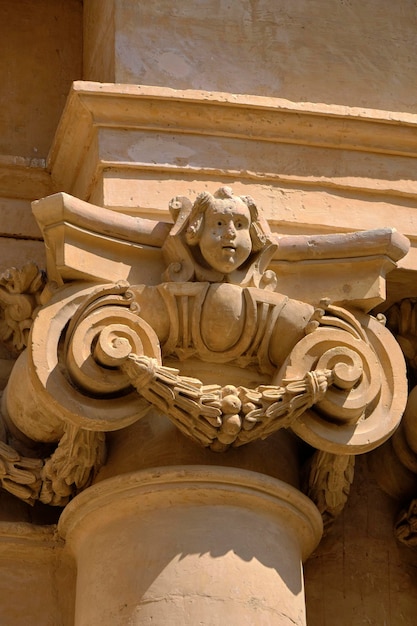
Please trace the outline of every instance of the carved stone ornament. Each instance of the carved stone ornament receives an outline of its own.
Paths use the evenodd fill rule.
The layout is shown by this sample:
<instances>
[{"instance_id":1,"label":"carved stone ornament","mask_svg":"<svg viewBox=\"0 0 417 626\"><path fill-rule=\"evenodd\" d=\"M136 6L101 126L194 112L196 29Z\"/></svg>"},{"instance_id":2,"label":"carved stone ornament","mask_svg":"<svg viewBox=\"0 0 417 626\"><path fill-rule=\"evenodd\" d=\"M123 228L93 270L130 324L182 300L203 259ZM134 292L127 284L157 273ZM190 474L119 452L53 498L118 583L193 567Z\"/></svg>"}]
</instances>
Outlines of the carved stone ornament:
<instances>
[{"instance_id":1,"label":"carved stone ornament","mask_svg":"<svg viewBox=\"0 0 417 626\"><path fill-rule=\"evenodd\" d=\"M371 462L375 474L381 487L392 497L398 500L403 508L406 502L406 508L400 512L395 523L395 535L401 543L414 548L417 544L417 431L416 423L417 411L417 298L404 298L390 307L386 312L387 324L401 347L405 357L408 373L410 389L406 407L401 424L389 442L371 456ZM389 472L383 471L385 467L389 467Z\"/></svg>"},{"instance_id":2,"label":"carved stone ornament","mask_svg":"<svg viewBox=\"0 0 417 626\"><path fill-rule=\"evenodd\" d=\"M345 494L354 467L348 456L371 450L390 437L400 421L407 395L404 361L399 347L381 320L365 313L378 295L371 290L407 251L407 240L391 230L370 231L356 235L316 236L314 255L305 237L273 237L255 202L224 187L212 195L204 191L193 201L176 197L170 203L173 225L113 213L59 193L34 204L34 213L44 234L48 260L46 285L34 269L19 292L29 308L16 319L10 312L12 281L4 278L0 288L3 317L8 324L3 339L13 337L16 349L27 345L16 362L3 396L2 411L8 438L0 448L3 487L30 502L35 500L60 505L89 484L105 458L104 432L125 428L143 417L152 406L167 416L186 436L218 453L264 438L286 427L323 453L313 465L309 488L323 502L331 491L327 477L329 464L336 467ZM326 292L320 293L320 283L307 287L313 295L300 301L280 291L280 278L271 268L280 263L298 263L301 271L315 263L327 273ZM349 258L364 265L369 275L362 291L354 290L351 302L333 297L339 288L338 263L345 266ZM332 500L330 516L341 507ZM340 454L347 458L337 463Z\"/></svg>"}]
</instances>

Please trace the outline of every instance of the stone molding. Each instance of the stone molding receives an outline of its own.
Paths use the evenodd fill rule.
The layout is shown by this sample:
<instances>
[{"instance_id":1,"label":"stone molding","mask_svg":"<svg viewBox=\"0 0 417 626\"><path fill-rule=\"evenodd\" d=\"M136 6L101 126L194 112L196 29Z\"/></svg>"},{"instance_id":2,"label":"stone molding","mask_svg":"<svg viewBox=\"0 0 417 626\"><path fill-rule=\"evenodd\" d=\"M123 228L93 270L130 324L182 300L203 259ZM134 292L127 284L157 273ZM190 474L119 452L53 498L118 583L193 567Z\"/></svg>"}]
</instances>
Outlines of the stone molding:
<instances>
[{"instance_id":1,"label":"stone molding","mask_svg":"<svg viewBox=\"0 0 417 626\"><path fill-rule=\"evenodd\" d=\"M99 482L80 494L68 504L59 520L58 531L67 543L76 541L77 531L84 528L87 519L102 516L104 509L111 508L115 517L125 501L131 506L147 509L151 500L151 506L157 506L162 509L168 505L164 494L170 494L170 502L185 504L192 502L203 506L207 502L220 505L232 502L237 506L247 506L275 515L284 515L300 541L302 560L306 559L317 546L322 534L322 519L315 505L298 490L278 479L259 473L239 468L191 465L187 466L153 468L121 475Z\"/></svg>"},{"instance_id":2,"label":"stone molding","mask_svg":"<svg viewBox=\"0 0 417 626\"><path fill-rule=\"evenodd\" d=\"M8 198L26 199L31 201L38 198L43 197L53 192L51 177L46 167L46 161L43 159L35 159L23 157L0 155L0 196Z\"/></svg>"},{"instance_id":3,"label":"stone molding","mask_svg":"<svg viewBox=\"0 0 417 626\"><path fill-rule=\"evenodd\" d=\"M164 269L161 249L172 226L169 222L150 220L118 213L96 206L64 193L59 193L34 202L32 208L46 243L47 269L50 280L60 285L65 281L80 279L99 282L125 280L134 283L142 282L145 276L148 283L157 284ZM405 255L409 248L409 241L394 229L377 229L373 231L322 235L271 236L277 245L270 262L271 267L279 277L281 290L291 297L317 303L324 296L335 302L345 302L367 312L385 299L385 277ZM319 295L315 286L319 281L322 286ZM352 281L352 264L354 264L355 281ZM338 280L329 279L337 272Z\"/></svg>"},{"instance_id":4,"label":"stone molding","mask_svg":"<svg viewBox=\"0 0 417 626\"><path fill-rule=\"evenodd\" d=\"M414 161L417 151L416 132L417 116L409 113L396 113L335 105L291 102L276 98L131 85L119 85L78 81L73 84L47 163L56 187L88 200L105 171L114 168L120 171L136 170L159 172L159 176L174 172L245 179L257 182L273 181L351 190L391 196L416 198L417 190ZM184 149L191 158L195 139L206 146L224 142L234 151L233 165L221 158L222 150L216 157L217 165L211 164L207 154L200 162L181 158L160 154L158 160L153 162L152 145L162 132L173 138L180 136L184 139ZM343 176L332 170L329 163L315 174L310 162L316 148L322 156L324 150L336 150L341 153L355 153L356 168L349 156L342 157L345 165ZM277 146L299 146L298 171L291 172L285 165L285 154L276 159ZM137 133L147 147L133 155L126 142L127 133ZM105 138L120 131L124 136L115 152ZM387 164L393 164L399 156L404 158L395 167L399 175L383 177ZM303 164L303 150L312 148L308 169ZM248 145L254 156L252 161L240 158ZM262 146L262 160L256 161L256 154Z\"/></svg>"}]
</instances>

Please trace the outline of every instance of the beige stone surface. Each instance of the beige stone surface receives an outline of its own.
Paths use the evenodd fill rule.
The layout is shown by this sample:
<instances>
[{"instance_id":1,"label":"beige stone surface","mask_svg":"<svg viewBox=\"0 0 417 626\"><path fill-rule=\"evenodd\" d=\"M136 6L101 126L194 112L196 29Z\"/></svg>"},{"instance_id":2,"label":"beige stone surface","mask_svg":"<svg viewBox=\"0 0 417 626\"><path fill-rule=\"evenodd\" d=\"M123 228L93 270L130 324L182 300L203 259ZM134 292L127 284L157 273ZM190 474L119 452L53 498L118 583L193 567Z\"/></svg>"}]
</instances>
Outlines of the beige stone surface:
<instances>
[{"instance_id":1,"label":"beige stone surface","mask_svg":"<svg viewBox=\"0 0 417 626\"><path fill-rule=\"evenodd\" d=\"M131 344L137 349L142 339L158 361L158 348L176 328L187 329L187 314L177 324L155 314L161 302L152 290L138 288L135 297L145 319L138 338L132 335L132 312L94 310L98 298L127 303L122 286L103 292L103 281L136 278L137 285L159 285L165 262L161 250L168 229L165 225L148 248L141 235L153 232L141 220L172 222L167 207L174 193L195 200L197 193L232 184L236 195L252 195L264 209L275 239L287 253L293 237L308 235L293 258L275 256L273 267L281 281L277 290L318 306L321 295L348 302L366 311L388 293L387 306L401 298L417 296L417 218L415 80L416 9L414 2L284 0L276 4L262 0L146 3L127 0L0 0L0 72L3 79L0 118L0 271L34 260L57 282L87 279L83 287L49 285L43 293L24 295L23 301L44 304L29 350L36 358L29 368L22 358L3 400L3 416L10 394L10 411L28 436L60 443L48 458L42 449L43 474L22 453L34 444L10 425L21 456L0 441L0 456L20 497L31 489L44 502L63 504L92 479L97 483L75 498L62 518L61 529L78 558L79 582L75 590L75 563L45 523L57 519L40 503L32 509L6 492L0 498L0 527L0 622L12 626L74 623L74 599L77 594L77 624L174 623L224 623L253 624L303 624L305 620L300 561L314 546L301 548L306 535L319 537L318 511L300 495L300 462L310 457L310 494L325 518L341 512L354 473L352 460L327 451L317 454L287 430L219 455L187 438L155 407L137 422L137 392L125 393L126 374L110 370ZM378 464L359 459L347 508L305 567L308 626L411 626L416 620L415 552L395 543L391 529L399 507L375 483L379 473L408 497L416 497L414 411L409 410L407 441L402 427L382 449ZM212 307L222 301L216 320L202 307L204 338L217 358L179 360L164 353L162 371L174 383L197 375L203 384L259 386L265 379L259 374L224 362L225 336L212 330L227 319L237 336L243 323L232 284L223 300L209 292ZM342 385L353 383L372 409L386 407L376 429L391 432L404 395L403 367L390 362L398 349L368 327L382 367L382 395L368 393L376 362L363 348L364 379L356 381L357 340L344 347L342 375L332 361L339 348L330 345L327 356ZM337 412L325 402L319 407L327 417L318 434L343 448L357 410L350 401ZM28 203L61 191L77 196L54 219L41 221L47 256ZM352 255L365 241L350 231L386 228L391 238L385 247L368 247L365 257ZM303 256L302 250L322 250L323 233L340 254L349 241L349 257ZM392 252L392 227L411 238L411 251L402 260ZM307 340L284 370L299 376L312 352ZM116 211L100 230L81 200ZM233 426L242 418L233 388L220 417ZM300 422L299 435L316 444L317 415L308 414ZM104 467L104 433L77 428L84 419L99 430L114 429L121 416L124 427L107 436L108 460ZM189 313L190 294L182 285L169 312ZM5 387L12 361L4 345L0 351L0 387ZM71 81L85 78L72 89L57 132L53 138ZM265 484L285 480L280 497ZM17 308L18 324L26 326L25 310ZM196 464L201 479L189 478ZM231 486L230 475L238 476L238 488ZM14 520L33 520L25 529ZM111 383L110 397L98 398ZM145 324L154 323L157 341ZM146 470L153 480L137 480ZM405 465L395 475L397 458ZM70 368L63 374L63 353ZM401 377L401 393L392 393ZM412 532L416 512L410 509ZM396 261L401 266L385 276ZM68 342L59 341L67 329Z\"/></svg>"},{"instance_id":2,"label":"beige stone surface","mask_svg":"<svg viewBox=\"0 0 417 626\"><path fill-rule=\"evenodd\" d=\"M92 487L69 505L60 520L60 531L76 558L78 567L75 624L79 626L99 623L107 626L144 623L193 625L199 622L211 626L224 621L234 626L241 624L305 625L301 557L306 557L321 536L321 520L313 504L298 491L280 481L255 473L232 468L190 466L148 470L106 480ZM113 567L123 559L123 568Z\"/></svg>"},{"instance_id":3,"label":"beige stone surface","mask_svg":"<svg viewBox=\"0 0 417 626\"><path fill-rule=\"evenodd\" d=\"M26 200L11 198L0 198L0 213L1 217L0 224L0 236L14 238L23 238L41 241L42 237L41 232L31 210L31 205L30 201Z\"/></svg>"},{"instance_id":4,"label":"beige stone surface","mask_svg":"<svg viewBox=\"0 0 417 626\"><path fill-rule=\"evenodd\" d=\"M0 287L1 331L4 342L19 354L3 394L1 409L6 433L0 451L5 467L2 486L24 501L62 505L89 484L105 462L105 432L123 429L145 417L151 408L161 412L194 443L218 452L247 445L289 428L307 443L326 453L330 473L333 467L332 455L362 453L381 445L397 427L406 402L406 376L401 350L380 320L365 314L370 304L353 286L345 299L352 311L330 303L328 287L320 296L320 287L341 281L340 259L351 272L355 262L360 269L360 283L384 284L387 260L392 266L407 252L408 240L390 230L310 237L290 236L276 241L260 209L251 197L235 195L230 187L221 187L214 195L202 191L193 203L188 198L175 196L170 203L173 226L116 213L59 193L32 204L46 241L48 279L32 264L2 274ZM296 287L301 301L281 292L275 272L268 268L274 256L298 267L300 285L307 283L307 290ZM304 269L316 264L323 269L320 279ZM56 444L56 448L43 450L45 444Z\"/></svg>"},{"instance_id":5,"label":"beige stone surface","mask_svg":"<svg viewBox=\"0 0 417 626\"><path fill-rule=\"evenodd\" d=\"M393 521L398 511L398 503L382 492L376 481L376 476L367 466L367 457L359 457L357 461L356 477L345 511L305 566L306 601L308 626L360 626L367 624L374 626L410 626L414 624L417 604L415 568L417 563L415 550L407 549L396 541L393 535Z\"/></svg>"},{"instance_id":6,"label":"beige stone surface","mask_svg":"<svg viewBox=\"0 0 417 626\"><path fill-rule=\"evenodd\" d=\"M234 184L236 193L251 194L257 198L275 232L285 234L338 232L383 227L394 227L412 240L412 250L401 266L410 270L415 264L417 235L416 224L415 134L416 116L406 113L396 113L313 103L295 103L280 99L132 85L116 85L78 82L74 86L49 156L49 165L55 187L101 206L159 220L162 206L167 206L174 184L178 193L193 197L196 192L196 180L212 194L219 184Z\"/></svg>"},{"instance_id":7,"label":"beige stone surface","mask_svg":"<svg viewBox=\"0 0 417 626\"><path fill-rule=\"evenodd\" d=\"M54 132L64 105L67 92L72 80L81 78L82 16L82 3L78 0L40 0L34 3L29 0L21 1L16 11L16 3L11 0L3 0L0 4L0 71L3 79L0 113L0 154L6 154L39 158L46 157Z\"/></svg>"},{"instance_id":8,"label":"beige stone surface","mask_svg":"<svg viewBox=\"0 0 417 626\"><path fill-rule=\"evenodd\" d=\"M415 26L416 20L414 1L403 1L400 6L376 0L364 3L359 0L343 2L301 0L272 3L267 0L247 0L237 3L210 1L179 4L173 0L164 0L156 5L152 3L137 3L126 0L86 0L85 5L86 50L85 54L86 79L111 82L168 86L183 89L200 89L281 97L294 101L320 102L398 111L414 111L415 103L411 87L416 71L416 59L408 52L416 46Z\"/></svg>"},{"instance_id":9,"label":"beige stone surface","mask_svg":"<svg viewBox=\"0 0 417 626\"><path fill-rule=\"evenodd\" d=\"M0 522L0 622L9 626L29 626L35 624L51 624L63 626L73 626L73 593L75 578L71 562L62 555L63 544L56 535L55 526L36 526L32 524Z\"/></svg>"},{"instance_id":10,"label":"beige stone surface","mask_svg":"<svg viewBox=\"0 0 417 626\"><path fill-rule=\"evenodd\" d=\"M42 241L35 241L19 239L7 237L0 237L0 247L1 251L0 258L0 273L11 267L22 267L27 263L33 261L38 264L39 268L44 268L46 264L44 245Z\"/></svg>"},{"instance_id":11,"label":"beige stone surface","mask_svg":"<svg viewBox=\"0 0 417 626\"><path fill-rule=\"evenodd\" d=\"M46 160L42 159L9 155L0 155L0 196L6 198L15 198L19 200L33 200L49 194L53 191L50 174L46 170Z\"/></svg>"},{"instance_id":12,"label":"beige stone surface","mask_svg":"<svg viewBox=\"0 0 417 626\"><path fill-rule=\"evenodd\" d=\"M107 81L115 82L115 32L116 28L115 17L115 5L114 0L90 0L83 3L83 57L84 75L88 80Z\"/></svg>"}]
</instances>

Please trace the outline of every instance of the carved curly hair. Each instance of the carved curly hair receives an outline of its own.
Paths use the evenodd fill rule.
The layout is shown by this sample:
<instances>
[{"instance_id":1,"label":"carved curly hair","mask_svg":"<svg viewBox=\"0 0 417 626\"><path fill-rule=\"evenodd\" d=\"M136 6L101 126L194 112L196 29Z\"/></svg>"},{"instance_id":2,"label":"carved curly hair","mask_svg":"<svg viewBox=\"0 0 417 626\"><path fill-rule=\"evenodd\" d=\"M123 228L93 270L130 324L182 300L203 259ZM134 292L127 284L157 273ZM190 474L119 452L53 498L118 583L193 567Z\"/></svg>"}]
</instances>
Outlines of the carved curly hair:
<instances>
[{"instance_id":1,"label":"carved curly hair","mask_svg":"<svg viewBox=\"0 0 417 626\"><path fill-rule=\"evenodd\" d=\"M204 219L205 213L208 208L215 208L218 201L229 199L236 203L242 203L246 205L249 210L251 221L249 229L250 236L252 243L252 252L258 252L270 241L259 220L259 213L254 201L250 196L235 196L230 187L221 187L213 195L208 192L203 192L198 195L192 207L188 222L188 226L186 232L186 241L191 246L197 246L200 240L204 226Z\"/></svg>"}]
</instances>

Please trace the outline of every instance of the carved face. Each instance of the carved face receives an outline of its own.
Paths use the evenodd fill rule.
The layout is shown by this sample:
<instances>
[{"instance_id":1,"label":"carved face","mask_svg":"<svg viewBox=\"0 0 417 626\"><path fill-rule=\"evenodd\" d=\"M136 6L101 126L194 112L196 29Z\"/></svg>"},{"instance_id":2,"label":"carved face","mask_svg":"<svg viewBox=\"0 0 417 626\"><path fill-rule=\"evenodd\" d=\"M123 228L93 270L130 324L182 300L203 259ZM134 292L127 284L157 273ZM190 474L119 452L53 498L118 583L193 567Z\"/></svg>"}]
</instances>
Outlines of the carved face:
<instances>
[{"instance_id":1,"label":"carved face","mask_svg":"<svg viewBox=\"0 0 417 626\"><path fill-rule=\"evenodd\" d=\"M204 217L204 227L199 243L201 253L206 262L214 269L224 274L228 274L242 265L250 255L252 248L252 244L249 230L251 219L248 207L242 201L228 200L217 200L214 206L207 208Z\"/></svg>"}]
</instances>

